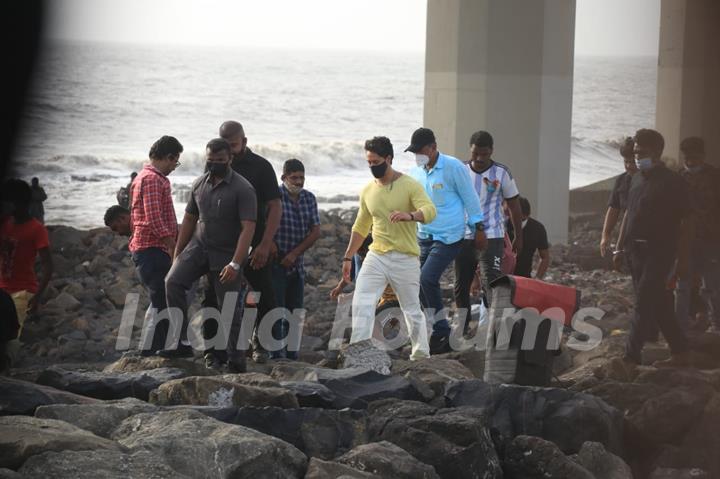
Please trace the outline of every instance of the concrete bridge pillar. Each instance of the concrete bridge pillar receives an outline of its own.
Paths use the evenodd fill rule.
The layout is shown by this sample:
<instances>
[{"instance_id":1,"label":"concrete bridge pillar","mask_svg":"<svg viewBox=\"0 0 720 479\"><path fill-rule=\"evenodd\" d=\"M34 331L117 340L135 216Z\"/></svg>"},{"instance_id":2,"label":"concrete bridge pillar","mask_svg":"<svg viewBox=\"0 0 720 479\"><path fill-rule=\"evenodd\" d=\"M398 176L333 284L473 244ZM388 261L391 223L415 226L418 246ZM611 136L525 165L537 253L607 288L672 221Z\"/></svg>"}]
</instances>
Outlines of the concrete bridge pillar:
<instances>
[{"instance_id":1,"label":"concrete bridge pillar","mask_svg":"<svg viewBox=\"0 0 720 479\"><path fill-rule=\"evenodd\" d=\"M567 242L574 52L575 0L428 0L424 124L435 131L440 150L461 158L468 158L470 136L475 130L488 130L495 138L495 159L510 166L522 194L529 199L535 217L546 225L551 243Z\"/></svg>"}]
</instances>

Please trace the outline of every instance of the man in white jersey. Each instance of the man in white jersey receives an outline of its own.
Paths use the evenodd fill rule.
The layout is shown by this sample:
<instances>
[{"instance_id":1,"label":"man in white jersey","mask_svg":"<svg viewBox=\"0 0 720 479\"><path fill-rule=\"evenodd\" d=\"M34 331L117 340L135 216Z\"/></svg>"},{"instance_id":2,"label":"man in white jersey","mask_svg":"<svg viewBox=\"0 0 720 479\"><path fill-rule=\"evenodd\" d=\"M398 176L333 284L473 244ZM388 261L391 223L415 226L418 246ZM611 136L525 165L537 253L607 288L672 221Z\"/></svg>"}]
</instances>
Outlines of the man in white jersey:
<instances>
[{"instance_id":1,"label":"man in white jersey","mask_svg":"<svg viewBox=\"0 0 720 479\"><path fill-rule=\"evenodd\" d=\"M472 180L473 186L479 197L485 221L485 232L488 240L486 249L479 251L473 247L474 234L468 227L462 248L455 260L455 284L454 295L457 309L463 308L467 311L465 325L466 331L470 316L470 290L477 266L480 264L482 284L486 306L489 302L489 283L501 276L501 262L503 255L505 231L505 220L502 203L506 201L513 225L516 231L522 231L522 218L519 200L519 191L509 169L505 166L492 160L494 142L490 133L483 131L476 131L470 139L470 159L467 168ZM522 249L522 235L517 235L513 243L513 249L516 253Z\"/></svg>"}]
</instances>

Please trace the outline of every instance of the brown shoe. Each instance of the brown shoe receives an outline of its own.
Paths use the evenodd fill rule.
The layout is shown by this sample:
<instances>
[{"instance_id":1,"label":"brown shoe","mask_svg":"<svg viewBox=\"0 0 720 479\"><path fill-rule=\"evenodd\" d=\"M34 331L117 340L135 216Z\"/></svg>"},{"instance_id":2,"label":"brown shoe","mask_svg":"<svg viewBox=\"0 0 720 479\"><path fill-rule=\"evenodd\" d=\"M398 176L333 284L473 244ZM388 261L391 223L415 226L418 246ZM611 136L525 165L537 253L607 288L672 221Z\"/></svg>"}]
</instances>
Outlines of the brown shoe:
<instances>
[{"instance_id":1,"label":"brown shoe","mask_svg":"<svg viewBox=\"0 0 720 479\"><path fill-rule=\"evenodd\" d=\"M659 368L689 368L693 367L693 359L691 351L686 351L686 352L674 354L668 359L655 361L653 364L654 367Z\"/></svg>"}]
</instances>

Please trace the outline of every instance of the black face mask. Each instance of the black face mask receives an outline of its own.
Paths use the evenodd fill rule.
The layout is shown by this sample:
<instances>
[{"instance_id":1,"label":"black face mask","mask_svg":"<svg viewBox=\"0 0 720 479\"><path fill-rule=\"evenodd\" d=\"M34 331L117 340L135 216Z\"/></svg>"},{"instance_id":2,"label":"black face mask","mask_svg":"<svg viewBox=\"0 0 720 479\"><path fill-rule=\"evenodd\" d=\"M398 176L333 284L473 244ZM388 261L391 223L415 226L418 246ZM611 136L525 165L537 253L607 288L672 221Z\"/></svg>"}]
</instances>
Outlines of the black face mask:
<instances>
[{"instance_id":1,"label":"black face mask","mask_svg":"<svg viewBox=\"0 0 720 479\"><path fill-rule=\"evenodd\" d=\"M384 161L384 162L378 165L374 165L370 167L372 173L375 178L380 178L384 176L387 170L388 166L388 165L387 161Z\"/></svg>"},{"instance_id":2,"label":"black face mask","mask_svg":"<svg viewBox=\"0 0 720 479\"><path fill-rule=\"evenodd\" d=\"M207 171L208 171L214 176L219 178L223 178L226 176L228 169L228 164L224 163L206 162Z\"/></svg>"}]
</instances>

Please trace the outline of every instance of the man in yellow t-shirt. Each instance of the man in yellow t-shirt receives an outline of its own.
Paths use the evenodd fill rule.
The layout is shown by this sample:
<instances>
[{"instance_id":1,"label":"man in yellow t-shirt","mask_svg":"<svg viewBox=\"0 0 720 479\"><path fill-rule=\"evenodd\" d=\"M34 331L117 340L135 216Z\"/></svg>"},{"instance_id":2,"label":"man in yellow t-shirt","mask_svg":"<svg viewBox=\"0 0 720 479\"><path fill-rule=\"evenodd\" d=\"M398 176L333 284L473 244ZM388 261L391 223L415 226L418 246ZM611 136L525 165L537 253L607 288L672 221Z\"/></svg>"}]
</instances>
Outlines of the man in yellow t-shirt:
<instances>
[{"instance_id":1,"label":"man in yellow t-shirt","mask_svg":"<svg viewBox=\"0 0 720 479\"><path fill-rule=\"evenodd\" d=\"M356 281L352 307L352 329L351 344L371 338L374 324L375 308L382 293L389 283L396 294L409 331L412 346L411 361L429 357L429 350L426 321L419 302L420 280L419 248L416 237L416 222L429 223L436 217L436 208L420 184L412 178L392 169L393 146L387 137L375 137L364 144L368 165L375 179L364 187L360 195L360 206L344 258L342 271L344 280L349 283L352 259L372 228L373 240Z\"/></svg>"}]
</instances>

